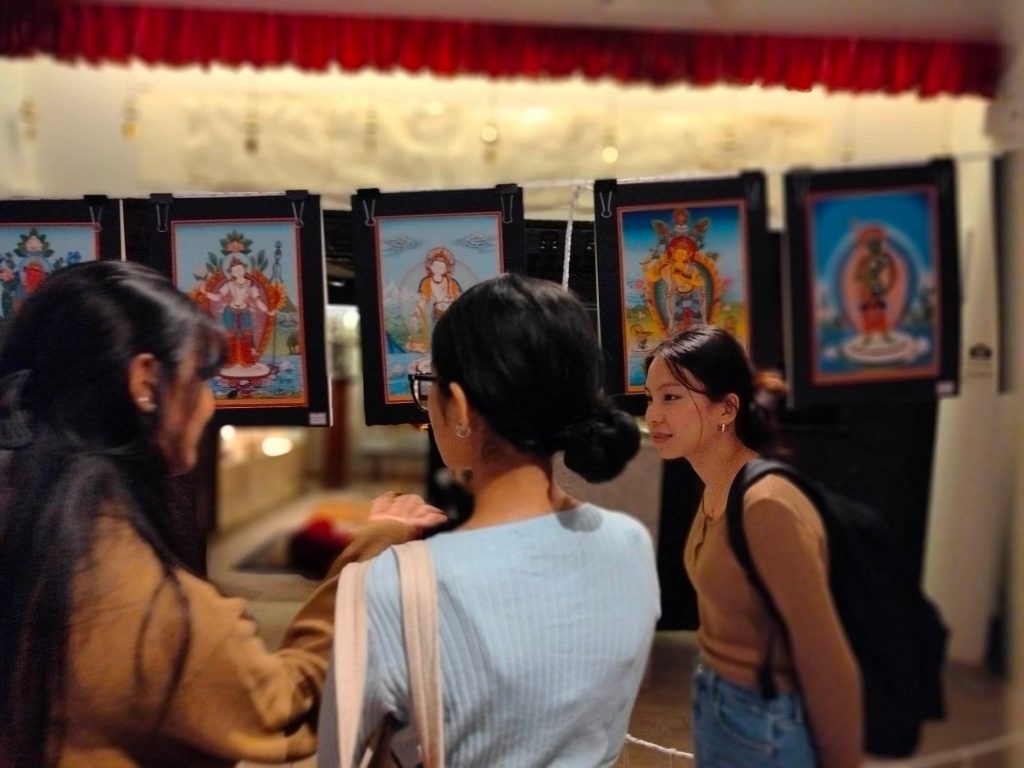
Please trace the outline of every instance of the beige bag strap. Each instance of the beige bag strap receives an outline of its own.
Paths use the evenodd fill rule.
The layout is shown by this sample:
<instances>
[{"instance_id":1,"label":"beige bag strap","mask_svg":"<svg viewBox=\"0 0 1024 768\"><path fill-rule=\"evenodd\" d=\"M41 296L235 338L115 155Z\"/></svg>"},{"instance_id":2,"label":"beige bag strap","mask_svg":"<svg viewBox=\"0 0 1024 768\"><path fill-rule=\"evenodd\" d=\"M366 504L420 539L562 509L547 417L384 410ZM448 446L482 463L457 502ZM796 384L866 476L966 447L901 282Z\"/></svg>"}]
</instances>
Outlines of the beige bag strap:
<instances>
[{"instance_id":1,"label":"beige bag strap","mask_svg":"<svg viewBox=\"0 0 1024 768\"><path fill-rule=\"evenodd\" d=\"M428 545L420 540L391 548L398 562L406 656L409 670L413 720L420 743L424 768L444 768L443 699L437 621L437 586ZM342 569L336 602L334 647L340 768L353 768L352 758L357 742L362 712L367 660L367 621L365 575L372 561L350 563ZM373 754L382 744L379 731L370 740L367 751L359 762L360 768L365 768L387 756Z\"/></svg>"},{"instance_id":2,"label":"beige bag strap","mask_svg":"<svg viewBox=\"0 0 1024 768\"><path fill-rule=\"evenodd\" d=\"M424 768L444 768L443 685L441 675L437 610L437 584L428 543L421 541L413 541L393 548L398 562L401 587L403 622L414 721L421 746L421 757Z\"/></svg>"},{"instance_id":3,"label":"beige bag strap","mask_svg":"<svg viewBox=\"0 0 1024 768\"><path fill-rule=\"evenodd\" d=\"M335 672L335 689L337 697L338 740L341 768L352 768L352 757L355 749L361 719L367 660L367 618L365 584L366 572L372 561L348 563L341 571L335 606L334 666ZM359 762L361 767L369 762L365 759Z\"/></svg>"}]
</instances>

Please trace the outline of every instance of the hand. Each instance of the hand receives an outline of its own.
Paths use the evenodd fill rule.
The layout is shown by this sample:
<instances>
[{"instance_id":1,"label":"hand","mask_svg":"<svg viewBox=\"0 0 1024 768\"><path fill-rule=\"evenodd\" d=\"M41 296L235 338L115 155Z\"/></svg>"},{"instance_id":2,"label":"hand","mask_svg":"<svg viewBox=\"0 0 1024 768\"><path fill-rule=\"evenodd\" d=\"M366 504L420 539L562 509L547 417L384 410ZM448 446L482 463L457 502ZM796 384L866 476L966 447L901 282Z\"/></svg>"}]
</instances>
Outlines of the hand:
<instances>
[{"instance_id":1,"label":"hand","mask_svg":"<svg viewBox=\"0 0 1024 768\"><path fill-rule=\"evenodd\" d=\"M389 492L377 497L371 504L369 520L391 519L399 521L411 526L421 532L426 529L436 526L447 521L447 517L441 510L426 503L420 496L413 494L398 494L394 492Z\"/></svg>"}]
</instances>

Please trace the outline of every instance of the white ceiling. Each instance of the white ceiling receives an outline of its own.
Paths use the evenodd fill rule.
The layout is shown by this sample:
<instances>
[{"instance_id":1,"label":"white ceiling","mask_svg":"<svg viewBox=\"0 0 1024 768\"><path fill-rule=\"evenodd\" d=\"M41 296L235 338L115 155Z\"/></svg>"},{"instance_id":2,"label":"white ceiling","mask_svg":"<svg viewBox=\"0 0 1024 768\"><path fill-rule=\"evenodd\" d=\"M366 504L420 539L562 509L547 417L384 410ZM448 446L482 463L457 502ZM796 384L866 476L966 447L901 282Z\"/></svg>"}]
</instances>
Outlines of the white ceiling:
<instances>
[{"instance_id":1,"label":"white ceiling","mask_svg":"<svg viewBox=\"0 0 1024 768\"><path fill-rule=\"evenodd\" d=\"M1000 40L1002 19L1022 0L513 0L298 0L114 0L110 2L273 11L480 20L573 26L750 32L796 35L977 40Z\"/></svg>"}]
</instances>

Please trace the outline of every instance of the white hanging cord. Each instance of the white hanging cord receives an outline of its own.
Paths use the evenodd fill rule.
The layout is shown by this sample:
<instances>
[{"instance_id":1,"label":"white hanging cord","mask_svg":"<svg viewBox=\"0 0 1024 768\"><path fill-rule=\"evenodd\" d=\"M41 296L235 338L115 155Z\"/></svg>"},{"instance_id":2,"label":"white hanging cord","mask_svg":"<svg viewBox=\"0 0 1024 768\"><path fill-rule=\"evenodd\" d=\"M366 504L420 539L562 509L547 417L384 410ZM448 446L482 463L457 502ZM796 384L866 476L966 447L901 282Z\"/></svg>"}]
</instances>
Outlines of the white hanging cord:
<instances>
[{"instance_id":1,"label":"white hanging cord","mask_svg":"<svg viewBox=\"0 0 1024 768\"><path fill-rule=\"evenodd\" d=\"M569 281L574 213L581 193L583 189L583 185L579 184L574 187L573 193L570 199L568 213L565 238L562 279L562 288L567 291L569 287Z\"/></svg>"},{"instance_id":2,"label":"white hanging cord","mask_svg":"<svg viewBox=\"0 0 1024 768\"><path fill-rule=\"evenodd\" d=\"M857 163L833 161L821 163L805 163L789 165L774 165L745 168L706 170L640 177L616 178L619 184L683 181L695 179L735 176L745 170L759 170L767 174L783 174L796 168L825 171L838 169L847 170L862 168L868 169L905 166L927 162L938 156L915 157L886 160L873 160L861 157ZM592 189L595 180L575 178L527 181L519 184L522 189L548 189L580 186ZM1004 152L992 150L945 154L953 161L963 162L982 161L1002 156ZM449 187L432 187L414 188L404 187L397 190L380 190L384 193L391 192L450 191ZM324 192L323 194L336 195L348 200L356 190L338 192ZM262 195L268 193L247 193L254 195ZM188 192L177 196L189 196Z\"/></svg>"}]
</instances>

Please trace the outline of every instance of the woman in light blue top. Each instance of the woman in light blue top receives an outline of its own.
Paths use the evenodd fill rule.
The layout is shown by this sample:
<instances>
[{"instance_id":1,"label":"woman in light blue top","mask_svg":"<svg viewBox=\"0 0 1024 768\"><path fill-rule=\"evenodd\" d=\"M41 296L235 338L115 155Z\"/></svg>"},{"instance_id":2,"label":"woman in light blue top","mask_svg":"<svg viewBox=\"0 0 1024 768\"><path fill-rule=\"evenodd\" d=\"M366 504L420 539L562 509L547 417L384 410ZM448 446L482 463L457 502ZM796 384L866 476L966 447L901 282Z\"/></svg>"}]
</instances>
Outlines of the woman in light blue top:
<instances>
[{"instance_id":1,"label":"woman in light blue top","mask_svg":"<svg viewBox=\"0 0 1024 768\"><path fill-rule=\"evenodd\" d=\"M551 282L507 275L472 286L439 318L432 340L433 372L411 375L414 400L427 410L443 462L474 496L472 514L449 530L432 530L429 542L437 579L446 758L446 766L611 766L619 755L659 615L659 595L652 543L646 529L632 517L571 499L552 480L552 455L563 450L565 465L593 483L614 478L636 452L640 440L634 418L614 408L602 389L602 362L593 328L580 301ZM402 637L397 567L391 552L378 556L367 574L369 656L357 757L375 726L388 715L402 726L392 745L402 766L418 763ZM377 501L371 529L395 531L390 543L412 537L426 518L421 499L407 496ZM320 718L320 766L338 765L335 675L329 671Z\"/></svg>"}]
</instances>

